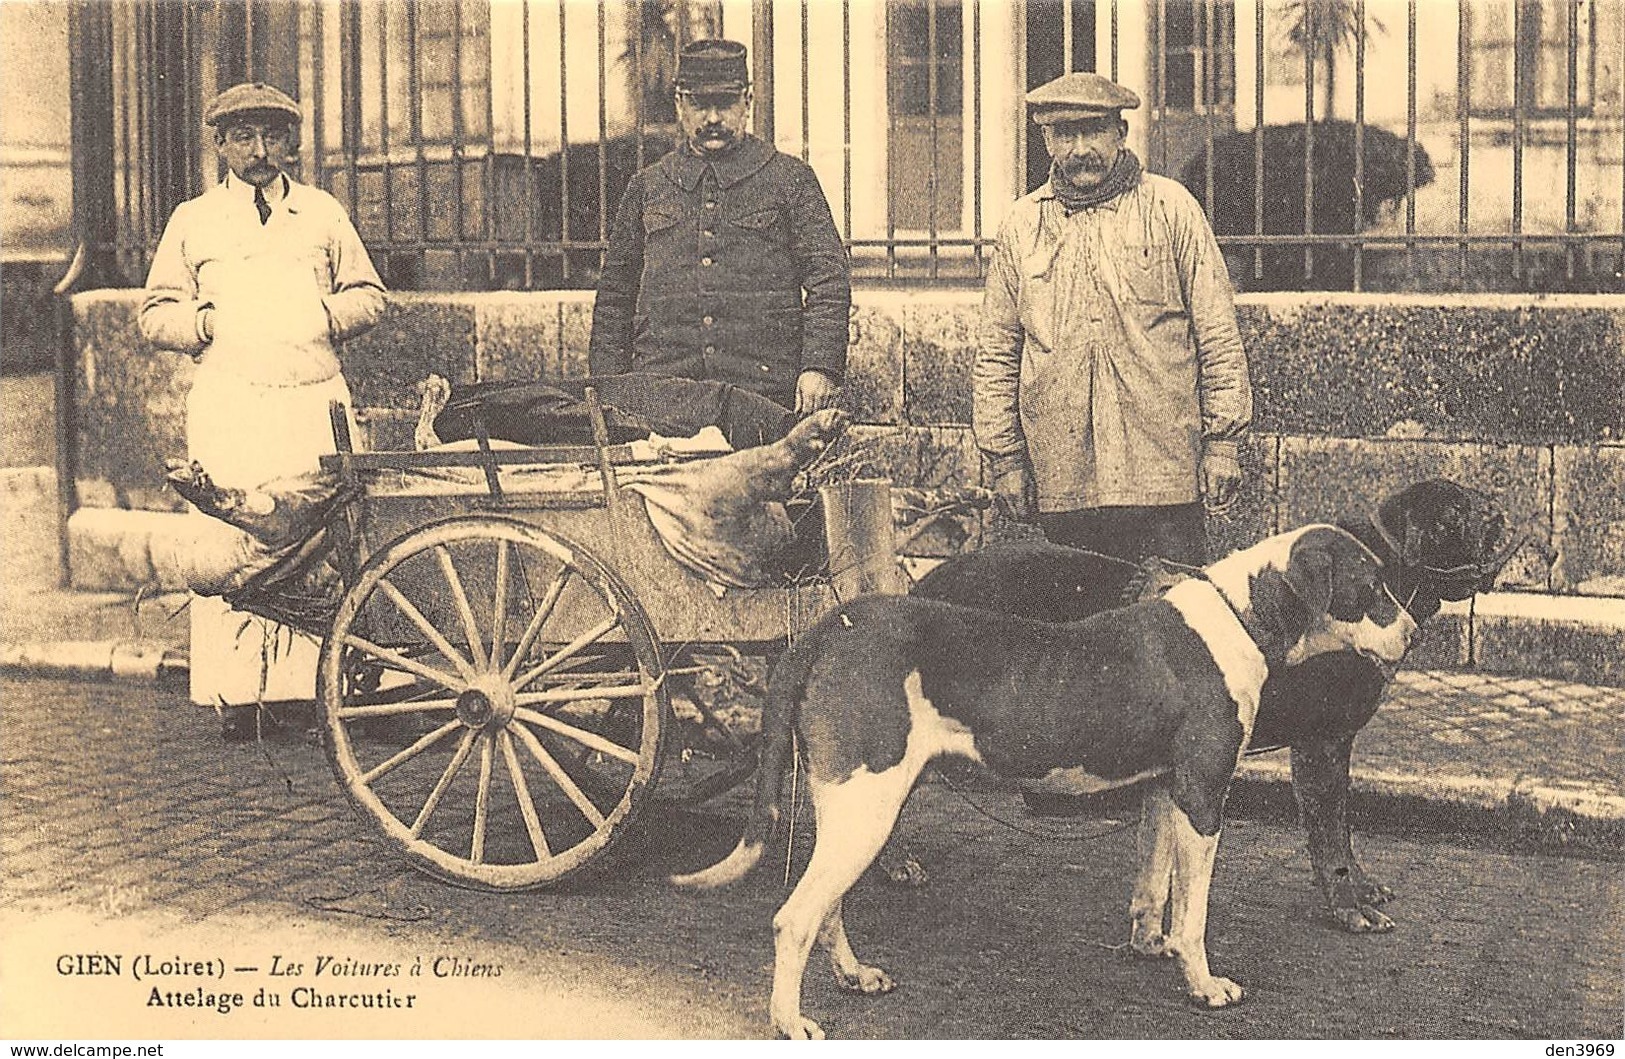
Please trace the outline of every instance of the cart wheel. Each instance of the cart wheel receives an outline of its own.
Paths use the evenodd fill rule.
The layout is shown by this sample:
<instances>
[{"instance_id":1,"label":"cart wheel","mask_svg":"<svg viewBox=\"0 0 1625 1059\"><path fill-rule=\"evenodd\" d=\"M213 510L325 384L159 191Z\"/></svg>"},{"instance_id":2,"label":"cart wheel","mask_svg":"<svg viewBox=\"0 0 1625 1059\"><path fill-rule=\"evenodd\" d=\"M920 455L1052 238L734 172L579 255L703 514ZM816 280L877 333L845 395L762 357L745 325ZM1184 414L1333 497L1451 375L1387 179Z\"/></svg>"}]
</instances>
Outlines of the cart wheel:
<instances>
[{"instance_id":1,"label":"cart wheel","mask_svg":"<svg viewBox=\"0 0 1625 1059\"><path fill-rule=\"evenodd\" d=\"M641 608L624 583L587 551L526 521L475 514L428 524L400 537L369 559L344 597L322 648L318 684L325 713L327 755L349 798L418 868L455 883L505 891L556 883L597 863L630 830L658 771L667 697L659 645Z\"/></svg>"}]
</instances>

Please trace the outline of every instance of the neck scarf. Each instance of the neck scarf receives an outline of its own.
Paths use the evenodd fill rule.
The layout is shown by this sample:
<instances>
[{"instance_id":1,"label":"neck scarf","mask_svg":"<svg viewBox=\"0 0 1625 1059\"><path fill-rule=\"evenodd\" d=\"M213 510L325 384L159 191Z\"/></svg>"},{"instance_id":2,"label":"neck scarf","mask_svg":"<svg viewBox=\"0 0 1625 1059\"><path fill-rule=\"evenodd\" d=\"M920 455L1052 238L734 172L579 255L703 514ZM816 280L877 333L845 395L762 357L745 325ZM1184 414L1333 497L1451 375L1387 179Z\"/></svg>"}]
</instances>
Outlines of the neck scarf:
<instances>
[{"instance_id":1,"label":"neck scarf","mask_svg":"<svg viewBox=\"0 0 1625 1059\"><path fill-rule=\"evenodd\" d=\"M1127 192L1137 184L1141 173L1141 165L1136 155L1125 146L1120 152L1104 180L1092 189L1081 189L1067 180L1056 165L1052 164L1050 180L1053 191L1069 215L1083 209L1101 205Z\"/></svg>"}]
</instances>

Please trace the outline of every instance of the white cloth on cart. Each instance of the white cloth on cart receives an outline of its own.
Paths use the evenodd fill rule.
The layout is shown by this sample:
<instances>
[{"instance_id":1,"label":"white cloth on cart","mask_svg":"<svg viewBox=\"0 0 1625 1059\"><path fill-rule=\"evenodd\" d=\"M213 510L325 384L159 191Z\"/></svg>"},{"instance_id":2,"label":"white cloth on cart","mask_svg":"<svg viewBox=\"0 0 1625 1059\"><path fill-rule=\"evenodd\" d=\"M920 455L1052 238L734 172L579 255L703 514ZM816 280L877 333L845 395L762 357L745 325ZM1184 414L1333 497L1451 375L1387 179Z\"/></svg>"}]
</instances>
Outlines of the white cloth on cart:
<instances>
[{"instance_id":1,"label":"white cloth on cart","mask_svg":"<svg viewBox=\"0 0 1625 1059\"><path fill-rule=\"evenodd\" d=\"M321 382L292 386L263 386L244 380L218 362L205 361L198 369L187 402L188 457L201 463L219 486L252 489L274 480L318 471L320 456L335 451L329 406L335 400L352 409L350 389L341 374ZM192 702L207 705L243 705L314 697L319 640L269 620L234 610L218 597L193 595L190 605L190 686ZM241 531L194 509L190 514L200 536ZM351 438L359 437L352 418Z\"/></svg>"}]
</instances>

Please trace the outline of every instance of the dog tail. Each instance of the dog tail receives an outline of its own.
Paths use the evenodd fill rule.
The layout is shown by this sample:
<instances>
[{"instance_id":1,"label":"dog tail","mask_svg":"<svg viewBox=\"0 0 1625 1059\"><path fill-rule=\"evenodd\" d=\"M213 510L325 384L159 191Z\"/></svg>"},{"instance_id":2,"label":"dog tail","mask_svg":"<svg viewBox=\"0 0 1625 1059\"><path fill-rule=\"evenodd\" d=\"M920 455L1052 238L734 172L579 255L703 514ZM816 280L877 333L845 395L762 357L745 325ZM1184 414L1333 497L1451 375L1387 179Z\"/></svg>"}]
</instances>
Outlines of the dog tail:
<instances>
[{"instance_id":1,"label":"dog tail","mask_svg":"<svg viewBox=\"0 0 1625 1059\"><path fill-rule=\"evenodd\" d=\"M712 889L730 885L747 875L759 862L782 814L783 777L794 752L794 725L797 708L804 694L810 663L816 653L808 648L816 638L816 628L782 655L770 679L764 709L754 802L751 816L740 842L724 859L701 871L669 877L672 884L690 889Z\"/></svg>"}]
</instances>

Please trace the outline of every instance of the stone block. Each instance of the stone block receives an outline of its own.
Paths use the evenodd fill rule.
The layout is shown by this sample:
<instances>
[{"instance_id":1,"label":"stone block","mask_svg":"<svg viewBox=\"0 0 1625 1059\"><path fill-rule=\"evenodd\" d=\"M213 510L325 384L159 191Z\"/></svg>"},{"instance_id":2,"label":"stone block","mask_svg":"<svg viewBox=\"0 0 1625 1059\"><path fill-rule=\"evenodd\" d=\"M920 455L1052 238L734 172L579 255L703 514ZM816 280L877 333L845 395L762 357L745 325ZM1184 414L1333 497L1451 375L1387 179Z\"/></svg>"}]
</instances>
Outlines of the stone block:
<instances>
[{"instance_id":1,"label":"stone block","mask_svg":"<svg viewBox=\"0 0 1625 1059\"><path fill-rule=\"evenodd\" d=\"M1603 296L1403 296L1274 294L1238 298L1238 319L1252 368L1259 429L1283 433L1343 437L1378 437L1397 431L1439 440L1479 440L1512 444L1577 443L1625 438L1625 360L1618 353L1625 341L1625 309Z\"/></svg>"},{"instance_id":2,"label":"stone block","mask_svg":"<svg viewBox=\"0 0 1625 1059\"><path fill-rule=\"evenodd\" d=\"M1521 614L1479 613L1475 621L1472 666L1491 672L1532 673L1588 684L1625 685L1625 652L1621 652L1622 632L1617 626L1580 621L1577 613L1573 619L1551 618Z\"/></svg>"},{"instance_id":3,"label":"stone block","mask_svg":"<svg viewBox=\"0 0 1625 1059\"><path fill-rule=\"evenodd\" d=\"M560 373L564 378L584 377L590 374L588 360L593 309L593 301L590 295L562 300L560 308Z\"/></svg>"},{"instance_id":4,"label":"stone block","mask_svg":"<svg viewBox=\"0 0 1625 1059\"><path fill-rule=\"evenodd\" d=\"M904 404L901 336L902 327L894 296L876 293L855 302L850 328L847 369L843 405L860 423L893 424L901 421Z\"/></svg>"},{"instance_id":5,"label":"stone block","mask_svg":"<svg viewBox=\"0 0 1625 1059\"><path fill-rule=\"evenodd\" d=\"M558 297L551 294L514 294L481 299L477 306L477 376L482 381L508 380L529 381L560 377L562 373L560 306Z\"/></svg>"},{"instance_id":6,"label":"stone block","mask_svg":"<svg viewBox=\"0 0 1625 1059\"><path fill-rule=\"evenodd\" d=\"M1209 514L1205 520L1210 556L1216 559L1238 549L1252 545L1285 527L1279 525L1276 486L1280 439L1272 435L1252 434L1241 445L1243 481L1238 499L1228 512L1221 515Z\"/></svg>"},{"instance_id":7,"label":"stone block","mask_svg":"<svg viewBox=\"0 0 1625 1059\"><path fill-rule=\"evenodd\" d=\"M346 343L340 354L351 389L358 407L417 408L419 401L419 384L430 374L440 374L456 385L475 381L476 301L470 296L409 294L391 296L389 308L377 326Z\"/></svg>"},{"instance_id":8,"label":"stone block","mask_svg":"<svg viewBox=\"0 0 1625 1059\"><path fill-rule=\"evenodd\" d=\"M1554 450L1553 541L1557 556L1552 575L1554 590L1590 595L1625 596L1625 446L1598 446L1581 448L1559 447Z\"/></svg>"},{"instance_id":9,"label":"stone block","mask_svg":"<svg viewBox=\"0 0 1625 1059\"><path fill-rule=\"evenodd\" d=\"M1409 669L1459 669L1471 665L1471 646L1470 623L1463 603L1461 612L1454 610L1442 612L1421 625L1406 656L1404 664Z\"/></svg>"},{"instance_id":10,"label":"stone block","mask_svg":"<svg viewBox=\"0 0 1625 1059\"><path fill-rule=\"evenodd\" d=\"M971 420L971 371L974 359L980 295L945 293L901 300L901 307L904 419L913 424L969 424Z\"/></svg>"},{"instance_id":11,"label":"stone block","mask_svg":"<svg viewBox=\"0 0 1625 1059\"><path fill-rule=\"evenodd\" d=\"M1549 571L1540 549L1549 547L1551 535L1548 507L1552 478L1549 450L1525 446L1409 441L1283 437L1280 462L1280 523L1287 527L1349 515L1369 514L1383 498L1411 484L1428 478L1446 478L1486 492L1500 501L1513 533L1528 532L1536 545L1513 556L1498 579L1498 585L1543 591L1549 586Z\"/></svg>"},{"instance_id":12,"label":"stone block","mask_svg":"<svg viewBox=\"0 0 1625 1059\"><path fill-rule=\"evenodd\" d=\"M76 416L79 452L78 476L112 482L121 506L172 506L164 483L164 460L185 456L185 400L195 368L189 357L154 349L141 335L137 317L143 294L140 290L96 291L73 298L79 369L76 385Z\"/></svg>"},{"instance_id":13,"label":"stone block","mask_svg":"<svg viewBox=\"0 0 1625 1059\"><path fill-rule=\"evenodd\" d=\"M165 576L155 565L153 552L166 550L160 545L155 548L156 539L162 537L174 538L181 534L189 517L183 514L101 508L82 508L69 518L69 564L74 588L88 590L133 590L141 588L185 589L177 576Z\"/></svg>"},{"instance_id":14,"label":"stone block","mask_svg":"<svg viewBox=\"0 0 1625 1059\"><path fill-rule=\"evenodd\" d=\"M416 410L392 409L359 409L356 414L360 436L357 441L360 450L374 452L401 451L413 451L415 447L413 436L418 417Z\"/></svg>"}]
</instances>

